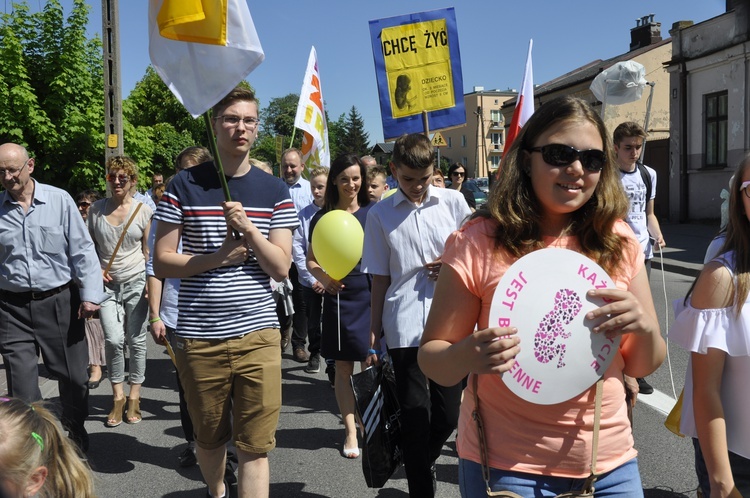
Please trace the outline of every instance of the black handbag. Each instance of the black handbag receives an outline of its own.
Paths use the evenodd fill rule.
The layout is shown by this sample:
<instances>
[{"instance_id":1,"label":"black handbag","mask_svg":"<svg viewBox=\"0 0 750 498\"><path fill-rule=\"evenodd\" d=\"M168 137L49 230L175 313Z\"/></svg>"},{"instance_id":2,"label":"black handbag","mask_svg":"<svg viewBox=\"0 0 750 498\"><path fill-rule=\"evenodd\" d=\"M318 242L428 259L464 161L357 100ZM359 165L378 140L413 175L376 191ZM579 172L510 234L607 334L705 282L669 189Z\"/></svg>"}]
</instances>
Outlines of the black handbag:
<instances>
[{"instance_id":1,"label":"black handbag","mask_svg":"<svg viewBox=\"0 0 750 498\"><path fill-rule=\"evenodd\" d=\"M354 393L357 412L364 439L362 464L365 480L369 488L382 488L401 463L402 457L400 442L401 427L399 418L400 409L396 393L395 377L392 365L386 361L381 361L379 365L371 367L362 372L351 376L351 383Z\"/></svg>"}]
</instances>

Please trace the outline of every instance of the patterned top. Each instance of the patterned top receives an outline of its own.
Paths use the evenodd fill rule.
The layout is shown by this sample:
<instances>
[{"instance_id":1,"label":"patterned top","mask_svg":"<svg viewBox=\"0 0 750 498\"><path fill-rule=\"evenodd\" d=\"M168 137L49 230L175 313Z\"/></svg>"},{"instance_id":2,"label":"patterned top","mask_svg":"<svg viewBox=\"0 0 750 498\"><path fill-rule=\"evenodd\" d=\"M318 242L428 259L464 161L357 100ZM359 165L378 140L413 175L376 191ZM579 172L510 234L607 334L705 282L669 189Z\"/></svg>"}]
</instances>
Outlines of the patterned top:
<instances>
[{"instance_id":1,"label":"patterned top","mask_svg":"<svg viewBox=\"0 0 750 498\"><path fill-rule=\"evenodd\" d=\"M279 327L270 285L270 278L261 268L252 252L247 261L240 265L222 267L182 279L178 299L179 312L176 335L186 338L212 338L219 339L235 337L266 328ZM163 222L182 225L183 254L212 254L219 249L227 234L227 227L221 204L224 200L223 191L212 161L183 171L177 175L169 185L158 205L155 219ZM251 168L247 174L237 177L226 177L232 200L241 202L251 221L267 239L271 229L296 229L298 222L295 207L290 197L288 188L284 182L256 168Z\"/></svg>"}]
</instances>

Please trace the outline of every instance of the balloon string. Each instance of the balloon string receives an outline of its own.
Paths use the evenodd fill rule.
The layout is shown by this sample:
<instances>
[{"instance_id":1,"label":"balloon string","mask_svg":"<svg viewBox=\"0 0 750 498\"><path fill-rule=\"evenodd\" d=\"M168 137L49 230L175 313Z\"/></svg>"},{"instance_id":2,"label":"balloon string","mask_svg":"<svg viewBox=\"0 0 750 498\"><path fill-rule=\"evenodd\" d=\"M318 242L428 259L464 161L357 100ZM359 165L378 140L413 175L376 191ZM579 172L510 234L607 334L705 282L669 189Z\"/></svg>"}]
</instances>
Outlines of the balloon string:
<instances>
[{"instance_id":1,"label":"balloon string","mask_svg":"<svg viewBox=\"0 0 750 498\"><path fill-rule=\"evenodd\" d=\"M338 337L338 351L341 351L341 329L340 308L340 297L338 293L336 296L337 303L337 307Z\"/></svg>"}]
</instances>

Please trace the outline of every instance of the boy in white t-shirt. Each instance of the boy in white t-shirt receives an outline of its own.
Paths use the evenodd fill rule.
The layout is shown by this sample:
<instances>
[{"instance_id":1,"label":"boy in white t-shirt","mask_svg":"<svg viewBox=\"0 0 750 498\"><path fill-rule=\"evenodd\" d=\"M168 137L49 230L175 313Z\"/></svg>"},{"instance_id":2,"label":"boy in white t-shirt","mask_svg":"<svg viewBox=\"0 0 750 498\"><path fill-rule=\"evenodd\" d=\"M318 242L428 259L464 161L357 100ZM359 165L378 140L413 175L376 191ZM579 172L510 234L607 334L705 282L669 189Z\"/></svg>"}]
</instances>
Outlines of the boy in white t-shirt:
<instances>
[{"instance_id":1,"label":"boy in white t-shirt","mask_svg":"<svg viewBox=\"0 0 750 498\"><path fill-rule=\"evenodd\" d=\"M634 232L644 253L645 265L647 273L650 278L651 262L653 255L653 247L656 243L661 248L666 246L658 220L654 212L654 201L656 194L657 177L655 170L639 162L644 142L647 136L645 130L638 124L634 122L622 122L615 130L613 136L614 146L620 171L621 180L630 204L629 212L625 220ZM640 394L651 394L654 388L640 377L637 381Z\"/></svg>"},{"instance_id":2,"label":"boy in white t-shirt","mask_svg":"<svg viewBox=\"0 0 750 498\"><path fill-rule=\"evenodd\" d=\"M654 242L662 248L666 246L654 208L657 179L655 170L642 164L638 164L646 134L641 126L633 122L624 122L617 127L614 132L614 146L620 170L622 183L630 202L630 209L626 221L635 233L643 249L647 272L650 272Z\"/></svg>"}]
</instances>

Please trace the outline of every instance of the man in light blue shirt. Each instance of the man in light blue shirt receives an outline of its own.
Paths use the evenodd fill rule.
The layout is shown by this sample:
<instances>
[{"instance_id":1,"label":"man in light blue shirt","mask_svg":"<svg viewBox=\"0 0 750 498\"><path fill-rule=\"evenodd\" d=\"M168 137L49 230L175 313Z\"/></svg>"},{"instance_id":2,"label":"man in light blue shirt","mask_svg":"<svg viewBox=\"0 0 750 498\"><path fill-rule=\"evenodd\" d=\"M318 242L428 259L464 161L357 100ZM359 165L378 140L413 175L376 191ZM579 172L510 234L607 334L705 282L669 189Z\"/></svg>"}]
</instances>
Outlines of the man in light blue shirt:
<instances>
[{"instance_id":1,"label":"man in light blue shirt","mask_svg":"<svg viewBox=\"0 0 750 498\"><path fill-rule=\"evenodd\" d=\"M104 294L102 273L92 240L72 198L63 190L40 183L31 178L36 163L22 146L11 143L0 145L0 182L5 190L0 196L0 332L0 349L6 369L9 395L31 402L41 399L37 373L38 355L37 350L41 350L44 363L49 372L59 379L59 389L62 406L62 421L70 436L84 452L88 449L88 435L83 424L88 415L88 353L83 319L91 317L108 295Z\"/></svg>"},{"instance_id":2,"label":"man in light blue shirt","mask_svg":"<svg viewBox=\"0 0 750 498\"><path fill-rule=\"evenodd\" d=\"M282 333L282 350L286 349L285 339L288 339L289 327L292 327L291 340L294 361L305 363L309 360L309 356L305 349L307 334L307 323L305 302L302 296L302 287L299 281L299 273L297 265L292 263L290 269L289 278L293 285L292 296L294 310L293 325L290 317L283 312L283 307L277 307ZM301 151L295 148L289 148L283 152L280 165L281 174L289 189L290 195L298 213L313 202L313 198L310 186L310 182L301 176L304 166Z\"/></svg>"}]
</instances>

